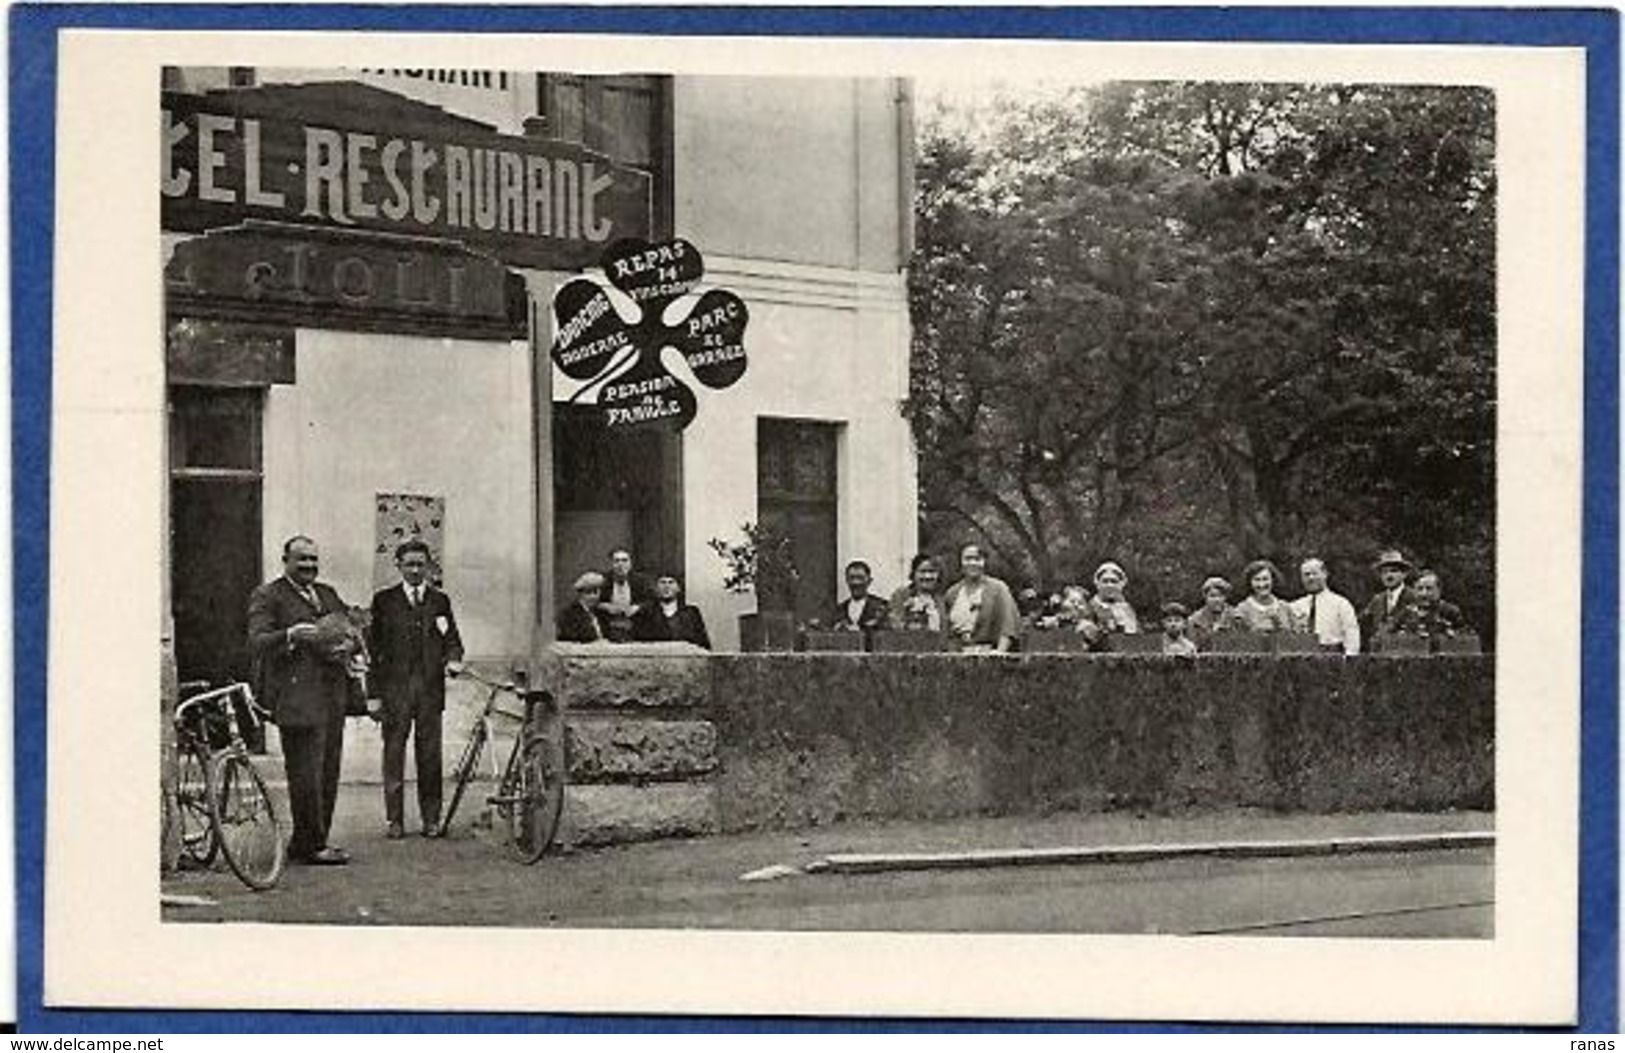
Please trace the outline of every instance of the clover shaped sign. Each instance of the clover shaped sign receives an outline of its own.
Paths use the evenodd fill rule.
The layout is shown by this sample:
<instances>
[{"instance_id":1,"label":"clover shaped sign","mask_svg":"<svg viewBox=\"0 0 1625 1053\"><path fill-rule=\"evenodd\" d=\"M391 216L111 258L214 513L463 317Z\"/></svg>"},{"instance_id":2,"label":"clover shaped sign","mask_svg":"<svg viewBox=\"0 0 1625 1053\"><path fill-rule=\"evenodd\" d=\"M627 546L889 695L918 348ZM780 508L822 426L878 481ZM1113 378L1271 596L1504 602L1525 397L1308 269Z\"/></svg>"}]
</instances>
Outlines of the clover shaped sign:
<instances>
[{"instance_id":1,"label":"clover shaped sign","mask_svg":"<svg viewBox=\"0 0 1625 1053\"><path fill-rule=\"evenodd\" d=\"M686 428L697 413L697 400L689 385L666 369L661 353L672 347L682 356L694 378L710 389L729 388L745 373L747 361L743 340L749 312L736 294L716 288L705 292L674 320L666 320L669 307L695 290L704 274L703 256L692 244L682 238L653 244L631 238L611 245L601 260L607 282L631 300L636 318L624 318L608 288L594 278L573 278L559 288L553 300L557 327L550 354L558 368L571 379L589 383L582 393L595 390L605 426L620 427L673 421L678 429Z\"/></svg>"}]
</instances>

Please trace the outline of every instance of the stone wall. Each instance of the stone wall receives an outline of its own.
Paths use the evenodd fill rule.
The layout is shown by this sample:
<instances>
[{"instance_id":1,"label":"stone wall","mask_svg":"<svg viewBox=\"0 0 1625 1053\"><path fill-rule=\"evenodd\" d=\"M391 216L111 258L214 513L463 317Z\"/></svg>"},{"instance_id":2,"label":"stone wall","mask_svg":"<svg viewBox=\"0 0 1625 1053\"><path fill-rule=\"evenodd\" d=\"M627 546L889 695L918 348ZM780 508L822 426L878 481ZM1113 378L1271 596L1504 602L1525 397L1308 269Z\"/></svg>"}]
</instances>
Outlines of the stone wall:
<instances>
[{"instance_id":1,"label":"stone wall","mask_svg":"<svg viewBox=\"0 0 1625 1053\"><path fill-rule=\"evenodd\" d=\"M914 818L1128 808L1168 811L1242 806L1310 812L1494 807L1494 659L1480 656L1360 657L1213 655L1194 660L1154 656L878 654L709 654L683 644L566 645L531 677L565 701L570 769L561 843L591 845L752 829L808 827L857 818ZM467 679L449 684L445 731L448 774L485 694ZM379 749L371 722L354 720L346 743L346 782L376 784ZM505 760L515 721L503 721L497 757Z\"/></svg>"},{"instance_id":2,"label":"stone wall","mask_svg":"<svg viewBox=\"0 0 1625 1053\"><path fill-rule=\"evenodd\" d=\"M1493 808L1493 657L1370 658L1210 656L1195 660L1145 656L804 655L719 655L712 659L712 719L716 727L720 763L713 784L720 830L820 825L845 819L1023 813L1125 807L1171 810L1242 806L1313 812Z\"/></svg>"},{"instance_id":3,"label":"stone wall","mask_svg":"<svg viewBox=\"0 0 1625 1053\"><path fill-rule=\"evenodd\" d=\"M559 644L559 659L534 675L537 682L547 684L567 707L567 753L570 771L560 840L566 844L589 845L716 832L714 776L717 766L716 726L708 719L711 697L710 654L686 643L604 646Z\"/></svg>"}]
</instances>

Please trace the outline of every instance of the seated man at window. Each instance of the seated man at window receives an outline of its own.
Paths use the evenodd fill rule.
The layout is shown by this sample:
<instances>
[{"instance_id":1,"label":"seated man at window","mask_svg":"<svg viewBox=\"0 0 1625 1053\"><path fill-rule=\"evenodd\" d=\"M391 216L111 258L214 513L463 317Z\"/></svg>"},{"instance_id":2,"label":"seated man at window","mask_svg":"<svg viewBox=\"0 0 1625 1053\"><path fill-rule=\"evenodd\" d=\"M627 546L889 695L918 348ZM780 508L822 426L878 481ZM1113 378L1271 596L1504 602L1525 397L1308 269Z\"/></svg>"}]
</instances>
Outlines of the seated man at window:
<instances>
[{"instance_id":1,"label":"seated man at window","mask_svg":"<svg viewBox=\"0 0 1625 1053\"><path fill-rule=\"evenodd\" d=\"M854 560L845 567L845 578L850 594L847 600L838 604L831 620L831 628L838 631L861 631L866 633L885 626L889 606L886 599L868 593L872 579L872 571L868 564L861 560Z\"/></svg>"},{"instance_id":2,"label":"seated man at window","mask_svg":"<svg viewBox=\"0 0 1625 1053\"><path fill-rule=\"evenodd\" d=\"M609 568L598 608L599 619L606 638L613 642L626 642L633 639L633 617L637 610L654 598L642 577L634 574L632 554L626 548L615 548L609 554Z\"/></svg>"},{"instance_id":3,"label":"seated man at window","mask_svg":"<svg viewBox=\"0 0 1625 1053\"><path fill-rule=\"evenodd\" d=\"M657 578L654 586L655 598L638 609L633 619L633 639L640 641L685 641L709 650L711 645L702 614L695 606L682 602L680 581L674 574L664 574Z\"/></svg>"},{"instance_id":4,"label":"seated man at window","mask_svg":"<svg viewBox=\"0 0 1625 1053\"><path fill-rule=\"evenodd\" d=\"M559 611L557 618L557 639L562 642L587 643L605 641L607 637L597 612L604 584L604 577L596 571L587 571L574 582L575 598Z\"/></svg>"}]
</instances>

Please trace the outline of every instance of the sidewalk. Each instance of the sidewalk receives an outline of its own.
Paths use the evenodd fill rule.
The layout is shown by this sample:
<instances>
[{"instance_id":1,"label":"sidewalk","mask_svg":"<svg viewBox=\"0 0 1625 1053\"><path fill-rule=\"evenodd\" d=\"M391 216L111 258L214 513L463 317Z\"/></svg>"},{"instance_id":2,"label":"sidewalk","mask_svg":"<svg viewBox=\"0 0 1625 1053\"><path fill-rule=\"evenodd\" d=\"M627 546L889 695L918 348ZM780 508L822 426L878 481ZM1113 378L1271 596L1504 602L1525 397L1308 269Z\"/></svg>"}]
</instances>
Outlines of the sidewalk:
<instances>
[{"instance_id":1,"label":"sidewalk","mask_svg":"<svg viewBox=\"0 0 1625 1053\"><path fill-rule=\"evenodd\" d=\"M513 863L491 835L470 830L478 806L458 816L452 838L430 841L418 837L409 790L409 838L393 843L383 837L381 789L347 785L341 791L333 839L352 853L353 863L343 868L290 867L280 888L264 894L250 893L225 872L166 875L163 891L211 898L215 905L164 909L166 921L256 921L355 924L573 926L591 927L648 924L725 925L742 906L838 893L841 881L888 881L890 876L843 877L800 874L779 881L741 882L745 874L776 866L800 869L827 856L847 854L984 852L994 850L1376 837L1494 831L1494 816L1488 813L1309 815L1282 816L1244 811L1140 817L1127 813L960 819L925 822L853 822L807 831L770 831L552 853L531 868ZM983 874L1073 870L1088 863L989 871Z\"/></svg>"}]
</instances>

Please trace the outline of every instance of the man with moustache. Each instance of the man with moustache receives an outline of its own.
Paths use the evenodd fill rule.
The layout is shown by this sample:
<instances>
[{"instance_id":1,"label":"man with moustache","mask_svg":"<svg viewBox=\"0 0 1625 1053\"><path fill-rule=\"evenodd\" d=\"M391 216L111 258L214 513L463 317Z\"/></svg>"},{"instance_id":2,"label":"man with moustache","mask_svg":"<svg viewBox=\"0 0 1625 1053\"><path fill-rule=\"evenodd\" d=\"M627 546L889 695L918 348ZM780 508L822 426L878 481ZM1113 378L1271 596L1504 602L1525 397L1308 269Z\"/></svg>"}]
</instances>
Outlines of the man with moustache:
<instances>
[{"instance_id":1,"label":"man with moustache","mask_svg":"<svg viewBox=\"0 0 1625 1053\"><path fill-rule=\"evenodd\" d=\"M257 693L277 724L285 763L293 827L287 855L291 862L324 866L345 865L349 854L327 842L338 788L349 677L343 662L335 660L331 642L323 639L316 623L326 615L348 610L335 589L319 581L319 550L313 539L299 534L286 541L282 549L283 575L254 589L248 604L248 644L255 664Z\"/></svg>"}]
</instances>

